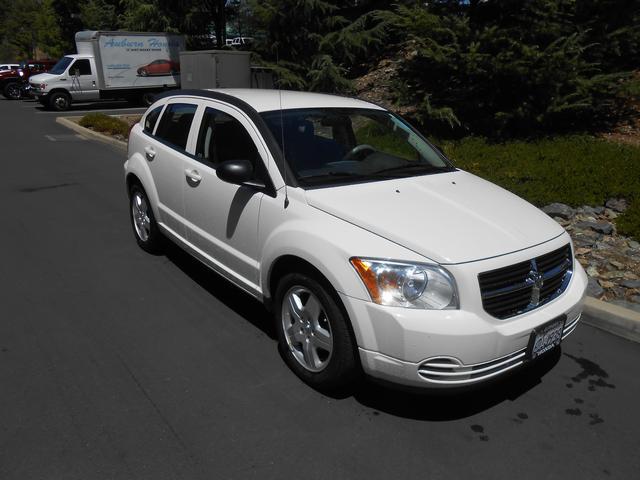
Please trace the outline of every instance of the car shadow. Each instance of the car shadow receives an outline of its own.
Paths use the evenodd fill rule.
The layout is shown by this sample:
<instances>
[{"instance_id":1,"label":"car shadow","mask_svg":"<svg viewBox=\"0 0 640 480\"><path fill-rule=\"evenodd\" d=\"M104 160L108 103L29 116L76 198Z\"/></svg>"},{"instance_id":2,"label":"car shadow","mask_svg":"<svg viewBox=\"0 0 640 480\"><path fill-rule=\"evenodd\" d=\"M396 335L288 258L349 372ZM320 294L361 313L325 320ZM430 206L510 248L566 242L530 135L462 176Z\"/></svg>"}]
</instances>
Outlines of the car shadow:
<instances>
[{"instance_id":1,"label":"car shadow","mask_svg":"<svg viewBox=\"0 0 640 480\"><path fill-rule=\"evenodd\" d=\"M167 240L164 250L164 254L172 263L210 294L268 336L273 340L277 339L271 316L263 304L206 266L176 245Z\"/></svg>"},{"instance_id":2,"label":"car shadow","mask_svg":"<svg viewBox=\"0 0 640 480\"><path fill-rule=\"evenodd\" d=\"M324 395L339 400L351 397L364 406L378 412L409 419L434 422L449 421L466 418L491 408L506 401L513 401L543 382L543 377L560 361L562 348L558 348L541 358L498 379L465 389L427 390L406 390L393 386L367 379L346 390L338 392L318 392ZM262 303L252 297L207 267L173 243L167 242L164 251L166 257L179 269L210 294L262 332L275 342L277 337L271 315Z\"/></svg>"}]
</instances>

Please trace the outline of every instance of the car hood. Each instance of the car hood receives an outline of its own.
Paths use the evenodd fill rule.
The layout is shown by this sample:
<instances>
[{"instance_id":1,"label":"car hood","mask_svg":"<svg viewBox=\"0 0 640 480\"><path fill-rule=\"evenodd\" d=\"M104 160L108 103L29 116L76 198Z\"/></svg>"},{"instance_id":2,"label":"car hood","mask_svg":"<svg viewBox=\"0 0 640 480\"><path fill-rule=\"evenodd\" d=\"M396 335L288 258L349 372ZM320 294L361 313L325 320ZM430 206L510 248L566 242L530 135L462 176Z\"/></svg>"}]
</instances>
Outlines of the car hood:
<instances>
[{"instance_id":1,"label":"car hood","mask_svg":"<svg viewBox=\"0 0 640 480\"><path fill-rule=\"evenodd\" d=\"M43 73L35 75L29 77L29 81L33 83L45 83L50 80L55 79L56 79L60 76L58 75L47 73Z\"/></svg>"},{"instance_id":2,"label":"car hood","mask_svg":"<svg viewBox=\"0 0 640 480\"><path fill-rule=\"evenodd\" d=\"M434 261L447 264L470 262L507 254L546 242L562 234L565 230L540 210L513 194L489 182L463 171L308 190L306 195L309 205L367 230L416 252Z\"/></svg>"}]
</instances>

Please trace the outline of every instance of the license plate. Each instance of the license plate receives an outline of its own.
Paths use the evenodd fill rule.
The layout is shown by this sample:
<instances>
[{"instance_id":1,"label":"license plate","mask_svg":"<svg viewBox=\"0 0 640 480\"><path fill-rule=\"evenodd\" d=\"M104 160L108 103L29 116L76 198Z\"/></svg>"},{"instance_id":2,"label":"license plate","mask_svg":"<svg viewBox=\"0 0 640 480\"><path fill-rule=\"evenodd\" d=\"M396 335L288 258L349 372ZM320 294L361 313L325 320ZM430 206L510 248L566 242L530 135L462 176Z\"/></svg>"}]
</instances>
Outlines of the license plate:
<instances>
[{"instance_id":1,"label":"license plate","mask_svg":"<svg viewBox=\"0 0 640 480\"><path fill-rule=\"evenodd\" d=\"M527 356L530 361L560 345L562 337L566 317L564 316L555 319L533 330L530 337L527 352Z\"/></svg>"}]
</instances>

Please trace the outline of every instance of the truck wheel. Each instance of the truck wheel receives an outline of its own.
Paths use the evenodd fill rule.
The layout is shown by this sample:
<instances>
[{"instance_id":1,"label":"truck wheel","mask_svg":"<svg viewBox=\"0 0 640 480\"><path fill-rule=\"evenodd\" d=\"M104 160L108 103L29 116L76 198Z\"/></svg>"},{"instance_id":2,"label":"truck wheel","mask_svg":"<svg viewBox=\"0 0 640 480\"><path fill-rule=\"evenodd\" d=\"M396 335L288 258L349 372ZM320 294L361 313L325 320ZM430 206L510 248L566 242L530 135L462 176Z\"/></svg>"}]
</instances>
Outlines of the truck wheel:
<instances>
[{"instance_id":1,"label":"truck wheel","mask_svg":"<svg viewBox=\"0 0 640 480\"><path fill-rule=\"evenodd\" d=\"M17 82L10 82L5 86L3 94L7 99L14 100L19 100L22 96L21 85Z\"/></svg>"},{"instance_id":2,"label":"truck wheel","mask_svg":"<svg viewBox=\"0 0 640 480\"><path fill-rule=\"evenodd\" d=\"M50 96L49 101L49 105L53 110L60 111L65 111L70 107L71 103L71 98L67 93L63 92L55 92Z\"/></svg>"},{"instance_id":3,"label":"truck wheel","mask_svg":"<svg viewBox=\"0 0 640 480\"><path fill-rule=\"evenodd\" d=\"M326 391L341 391L353 386L359 375L359 366L357 358L357 347L348 326L348 320L323 279L300 273L291 273L282 278L278 285L275 296L275 319L280 351L289 368L299 377L314 388Z\"/></svg>"},{"instance_id":4,"label":"truck wheel","mask_svg":"<svg viewBox=\"0 0 640 480\"><path fill-rule=\"evenodd\" d=\"M140 98L140 102L143 106L147 107L151 106L154 102L155 100L156 92L146 92L142 94Z\"/></svg>"}]
</instances>

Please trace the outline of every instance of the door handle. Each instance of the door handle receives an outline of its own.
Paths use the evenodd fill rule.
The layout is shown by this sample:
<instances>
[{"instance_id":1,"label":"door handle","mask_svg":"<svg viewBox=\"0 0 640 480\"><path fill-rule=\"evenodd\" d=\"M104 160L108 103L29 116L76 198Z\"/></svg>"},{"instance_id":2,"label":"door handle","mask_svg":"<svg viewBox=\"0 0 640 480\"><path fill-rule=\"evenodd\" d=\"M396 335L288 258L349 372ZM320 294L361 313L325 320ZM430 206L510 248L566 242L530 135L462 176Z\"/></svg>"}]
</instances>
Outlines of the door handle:
<instances>
[{"instance_id":1,"label":"door handle","mask_svg":"<svg viewBox=\"0 0 640 480\"><path fill-rule=\"evenodd\" d=\"M185 169L185 174L187 183L192 187L197 187L200 183L202 181L202 177L197 170L193 169Z\"/></svg>"},{"instance_id":2,"label":"door handle","mask_svg":"<svg viewBox=\"0 0 640 480\"><path fill-rule=\"evenodd\" d=\"M148 146L144 148L145 154L148 161L152 161L155 158L156 154L152 147L151 147Z\"/></svg>"}]
</instances>

